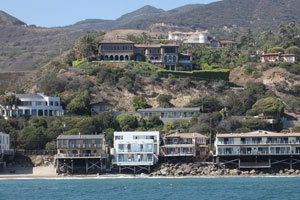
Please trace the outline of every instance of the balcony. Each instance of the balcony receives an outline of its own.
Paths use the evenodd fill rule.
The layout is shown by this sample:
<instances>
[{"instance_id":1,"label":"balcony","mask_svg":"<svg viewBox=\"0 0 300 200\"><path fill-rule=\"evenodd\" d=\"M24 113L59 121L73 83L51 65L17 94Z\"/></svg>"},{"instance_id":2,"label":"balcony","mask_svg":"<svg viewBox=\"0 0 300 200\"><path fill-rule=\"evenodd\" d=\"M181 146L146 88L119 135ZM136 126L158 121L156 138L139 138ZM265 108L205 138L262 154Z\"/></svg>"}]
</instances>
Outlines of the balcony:
<instances>
[{"instance_id":1,"label":"balcony","mask_svg":"<svg viewBox=\"0 0 300 200\"><path fill-rule=\"evenodd\" d=\"M296 153L289 151L284 151L282 152L226 152L218 153L218 155L300 155L300 152L294 152Z\"/></svg>"},{"instance_id":2,"label":"balcony","mask_svg":"<svg viewBox=\"0 0 300 200\"><path fill-rule=\"evenodd\" d=\"M182 64L189 64L193 62L189 60L188 60L179 60L179 63Z\"/></svg>"},{"instance_id":3,"label":"balcony","mask_svg":"<svg viewBox=\"0 0 300 200\"><path fill-rule=\"evenodd\" d=\"M151 61L150 59L150 62L155 63L162 63L162 60L156 60L152 59Z\"/></svg>"},{"instance_id":4,"label":"balcony","mask_svg":"<svg viewBox=\"0 0 300 200\"><path fill-rule=\"evenodd\" d=\"M264 145L279 144L300 144L300 142L298 141L290 141L274 142L255 142L251 141L247 142L249 141L235 142L228 142L218 141L217 145Z\"/></svg>"},{"instance_id":5,"label":"balcony","mask_svg":"<svg viewBox=\"0 0 300 200\"><path fill-rule=\"evenodd\" d=\"M82 148L102 148L102 144L71 144L67 145L69 144L64 145L62 144L58 144L57 148L60 149L67 149Z\"/></svg>"},{"instance_id":6,"label":"balcony","mask_svg":"<svg viewBox=\"0 0 300 200\"><path fill-rule=\"evenodd\" d=\"M82 153L80 154L59 154L55 155L55 158L107 158L107 154L99 153Z\"/></svg>"},{"instance_id":7,"label":"balcony","mask_svg":"<svg viewBox=\"0 0 300 200\"><path fill-rule=\"evenodd\" d=\"M153 149L143 149L137 148L139 149L117 149L117 153L153 153Z\"/></svg>"}]
</instances>

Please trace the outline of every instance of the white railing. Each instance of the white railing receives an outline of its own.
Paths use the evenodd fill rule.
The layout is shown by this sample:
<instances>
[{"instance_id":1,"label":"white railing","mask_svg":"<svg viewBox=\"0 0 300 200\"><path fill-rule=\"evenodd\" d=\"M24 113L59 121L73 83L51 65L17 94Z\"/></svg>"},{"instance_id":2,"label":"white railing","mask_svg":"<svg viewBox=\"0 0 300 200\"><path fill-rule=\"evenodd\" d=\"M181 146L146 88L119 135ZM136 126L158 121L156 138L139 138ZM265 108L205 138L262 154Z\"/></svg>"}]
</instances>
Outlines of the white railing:
<instances>
[{"instance_id":1,"label":"white railing","mask_svg":"<svg viewBox=\"0 0 300 200\"><path fill-rule=\"evenodd\" d=\"M299 140L298 142L294 141L282 142L226 142L218 141L218 143L216 144L221 145L258 145L256 144L262 145L277 144L300 144Z\"/></svg>"}]
</instances>

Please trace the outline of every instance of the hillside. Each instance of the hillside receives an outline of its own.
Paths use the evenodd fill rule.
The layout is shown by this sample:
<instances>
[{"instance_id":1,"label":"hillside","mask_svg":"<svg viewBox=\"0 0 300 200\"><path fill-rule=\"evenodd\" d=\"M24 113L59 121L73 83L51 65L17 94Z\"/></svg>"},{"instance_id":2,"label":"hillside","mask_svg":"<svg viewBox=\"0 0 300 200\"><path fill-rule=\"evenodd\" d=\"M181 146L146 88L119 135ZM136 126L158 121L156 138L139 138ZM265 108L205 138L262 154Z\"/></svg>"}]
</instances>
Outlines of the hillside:
<instances>
[{"instance_id":1,"label":"hillside","mask_svg":"<svg viewBox=\"0 0 300 200\"><path fill-rule=\"evenodd\" d=\"M17 19L1 11L0 12L0 72L11 71L30 71L38 69L45 64L69 49L80 35L87 34L88 31L67 29L41 28L33 26L29 26Z\"/></svg>"},{"instance_id":2,"label":"hillside","mask_svg":"<svg viewBox=\"0 0 300 200\"><path fill-rule=\"evenodd\" d=\"M154 18L156 19L162 14L166 12L162 9L158 9L154 7L150 6L145 6L143 7L130 13L125 14L115 20L111 20L93 19L89 19L81 21L69 26L65 26L68 28L77 29L93 29L104 30L115 29L118 27L122 27L129 23L133 23L137 20L144 20L146 21L151 19L155 23ZM131 24L126 27L130 28Z\"/></svg>"},{"instance_id":3,"label":"hillside","mask_svg":"<svg viewBox=\"0 0 300 200\"><path fill-rule=\"evenodd\" d=\"M288 23L293 20L299 24L300 22L299 12L300 6L298 0L226 0L221 1L208 4L199 4L189 5L166 11L161 10L148 6L122 16L116 20L111 20L107 21L99 20L97 24L95 19L91 21L87 20L69 27L76 29L80 29L83 27L97 29L116 29L120 28L131 29L144 29L148 28L153 24L160 23L176 25L181 29L189 28L194 30L199 29L207 29L214 34L227 35L234 29L242 33L246 27L251 27L254 31L256 33L267 30L276 30L281 23Z\"/></svg>"},{"instance_id":4,"label":"hillside","mask_svg":"<svg viewBox=\"0 0 300 200\"><path fill-rule=\"evenodd\" d=\"M8 14L3 11L0 10L0 25L6 25L4 26L13 25L25 25L27 24L14 17Z\"/></svg>"}]
</instances>

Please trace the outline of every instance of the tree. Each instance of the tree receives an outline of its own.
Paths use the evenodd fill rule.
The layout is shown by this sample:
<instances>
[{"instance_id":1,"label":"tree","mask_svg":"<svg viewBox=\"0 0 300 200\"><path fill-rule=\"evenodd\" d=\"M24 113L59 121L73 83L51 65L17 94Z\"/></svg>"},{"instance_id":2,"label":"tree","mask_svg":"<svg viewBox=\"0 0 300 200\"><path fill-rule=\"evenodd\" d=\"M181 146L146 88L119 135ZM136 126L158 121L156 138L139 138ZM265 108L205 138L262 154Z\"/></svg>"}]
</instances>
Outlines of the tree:
<instances>
[{"instance_id":1,"label":"tree","mask_svg":"<svg viewBox=\"0 0 300 200\"><path fill-rule=\"evenodd\" d=\"M76 60L76 55L74 51L72 50L65 56L64 61L64 63L70 66L72 66L72 62Z\"/></svg>"},{"instance_id":2,"label":"tree","mask_svg":"<svg viewBox=\"0 0 300 200\"><path fill-rule=\"evenodd\" d=\"M284 111L284 105L282 101L280 99L272 97L268 97L259 100L253 105L252 109L247 112L247 115L252 115L252 116L264 114L262 115L266 116L273 116L278 117L282 116L282 115Z\"/></svg>"},{"instance_id":3,"label":"tree","mask_svg":"<svg viewBox=\"0 0 300 200\"><path fill-rule=\"evenodd\" d=\"M130 131L135 130L138 126L138 122L136 117L132 115L128 114L122 114L120 115L116 118L118 122L120 125L121 130L124 131Z\"/></svg>"},{"instance_id":4,"label":"tree","mask_svg":"<svg viewBox=\"0 0 300 200\"><path fill-rule=\"evenodd\" d=\"M45 147L46 150L55 150L56 148L56 141L50 141L52 142L48 142Z\"/></svg>"},{"instance_id":5,"label":"tree","mask_svg":"<svg viewBox=\"0 0 300 200\"><path fill-rule=\"evenodd\" d=\"M147 102L145 98L142 96L135 96L133 99L133 106L137 112L138 109L142 109L149 108L150 106Z\"/></svg>"},{"instance_id":6,"label":"tree","mask_svg":"<svg viewBox=\"0 0 300 200\"><path fill-rule=\"evenodd\" d=\"M110 128L108 129L106 129L105 134L105 140L109 147L112 148L113 146L114 136L114 132L115 130Z\"/></svg>"},{"instance_id":7,"label":"tree","mask_svg":"<svg viewBox=\"0 0 300 200\"><path fill-rule=\"evenodd\" d=\"M105 129L110 129L119 130L120 128L118 122L111 113L110 113L102 112L104 113L100 113L94 116L93 117L95 127L96 125L97 131L100 133L102 133L107 130Z\"/></svg>"},{"instance_id":8,"label":"tree","mask_svg":"<svg viewBox=\"0 0 300 200\"><path fill-rule=\"evenodd\" d=\"M40 83L40 84L39 88L47 95L55 95L64 91L65 90L66 82L66 81L59 78L57 78L55 73L51 73L51 74L45 76Z\"/></svg>"},{"instance_id":9,"label":"tree","mask_svg":"<svg viewBox=\"0 0 300 200\"><path fill-rule=\"evenodd\" d=\"M39 128L33 125L31 126L25 127L21 132L21 137L19 138L19 142L20 142L24 149L31 150L36 150L45 149L45 145L47 142L45 132L45 128L41 126Z\"/></svg>"},{"instance_id":10,"label":"tree","mask_svg":"<svg viewBox=\"0 0 300 200\"><path fill-rule=\"evenodd\" d=\"M16 95L12 94L13 95L1 95L0 98L0 106L2 106L6 109L10 110L15 109L17 109L18 106L21 105L21 101Z\"/></svg>"},{"instance_id":11,"label":"tree","mask_svg":"<svg viewBox=\"0 0 300 200\"><path fill-rule=\"evenodd\" d=\"M157 98L157 102L158 102L160 107L165 108L175 107L173 105L173 104L170 103L170 101L172 98L172 96L163 94L160 94Z\"/></svg>"},{"instance_id":12,"label":"tree","mask_svg":"<svg viewBox=\"0 0 300 200\"><path fill-rule=\"evenodd\" d=\"M187 104L183 107L200 107L202 111L203 112L207 113L211 113L216 111L220 111L223 107L222 103L217 99L213 97L209 96L205 96L205 97L194 99L193 99Z\"/></svg>"},{"instance_id":13,"label":"tree","mask_svg":"<svg viewBox=\"0 0 300 200\"><path fill-rule=\"evenodd\" d=\"M86 135L92 134L96 132L96 127L95 127L93 118L89 117L86 117L84 118L76 124L76 126L79 130L81 134Z\"/></svg>"},{"instance_id":14,"label":"tree","mask_svg":"<svg viewBox=\"0 0 300 200\"><path fill-rule=\"evenodd\" d=\"M287 48L285 52L289 54L293 54L300 55L300 48L296 46L292 46L288 48Z\"/></svg>"},{"instance_id":15,"label":"tree","mask_svg":"<svg viewBox=\"0 0 300 200\"><path fill-rule=\"evenodd\" d=\"M87 90L83 91L85 92L78 91L76 97L73 99L71 101L67 106L67 110L71 113L78 114L78 115L82 115L89 114L90 112L90 98L89 94Z\"/></svg>"},{"instance_id":16,"label":"tree","mask_svg":"<svg viewBox=\"0 0 300 200\"><path fill-rule=\"evenodd\" d=\"M98 44L96 43L95 36L91 35L85 35L81 37L76 41L76 42L73 48L73 50L75 54L77 59L80 60L84 58L89 58L95 55L97 51L97 46Z\"/></svg>"},{"instance_id":17,"label":"tree","mask_svg":"<svg viewBox=\"0 0 300 200\"><path fill-rule=\"evenodd\" d=\"M267 125L266 122L260 119L248 119L242 122L242 124L243 128L247 128L254 131L255 130L263 130L267 129Z\"/></svg>"},{"instance_id":18,"label":"tree","mask_svg":"<svg viewBox=\"0 0 300 200\"><path fill-rule=\"evenodd\" d=\"M268 53L279 53L279 52L283 53L286 51L281 47L275 47L268 49Z\"/></svg>"}]
</instances>

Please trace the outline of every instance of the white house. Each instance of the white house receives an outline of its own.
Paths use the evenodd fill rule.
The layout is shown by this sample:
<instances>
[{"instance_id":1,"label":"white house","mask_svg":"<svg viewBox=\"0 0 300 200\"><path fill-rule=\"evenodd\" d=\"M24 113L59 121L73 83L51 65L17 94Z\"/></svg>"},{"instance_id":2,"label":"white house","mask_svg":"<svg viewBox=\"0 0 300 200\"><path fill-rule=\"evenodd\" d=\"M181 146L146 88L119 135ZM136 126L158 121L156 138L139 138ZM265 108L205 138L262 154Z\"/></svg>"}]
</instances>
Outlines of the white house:
<instances>
[{"instance_id":1,"label":"white house","mask_svg":"<svg viewBox=\"0 0 300 200\"><path fill-rule=\"evenodd\" d=\"M168 40L179 40L184 42L185 43L204 43L208 41L208 39L209 33L206 31L187 32L182 32L177 31L173 32L169 32Z\"/></svg>"},{"instance_id":2,"label":"white house","mask_svg":"<svg viewBox=\"0 0 300 200\"><path fill-rule=\"evenodd\" d=\"M123 169L133 170L134 172L138 172L142 170L148 170L150 173L150 167L158 162L159 148L159 132L155 131L156 132L114 132L114 147L111 151L111 153L114 157L113 163L119 167L119 173Z\"/></svg>"},{"instance_id":3,"label":"white house","mask_svg":"<svg viewBox=\"0 0 300 200\"><path fill-rule=\"evenodd\" d=\"M63 111L60 101L60 97L51 97L47 96L42 93L32 94L19 94L7 93L7 95L14 95L20 99L21 103L22 104L17 107L13 107L12 109L0 105L0 115L4 116L6 118L10 117L29 116L62 116L64 112Z\"/></svg>"},{"instance_id":4,"label":"white house","mask_svg":"<svg viewBox=\"0 0 300 200\"><path fill-rule=\"evenodd\" d=\"M10 145L9 147L10 143L10 138L9 134L8 134L1 132L0 133L0 154L3 154L4 151L9 151L10 149Z\"/></svg>"}]
</instances>

